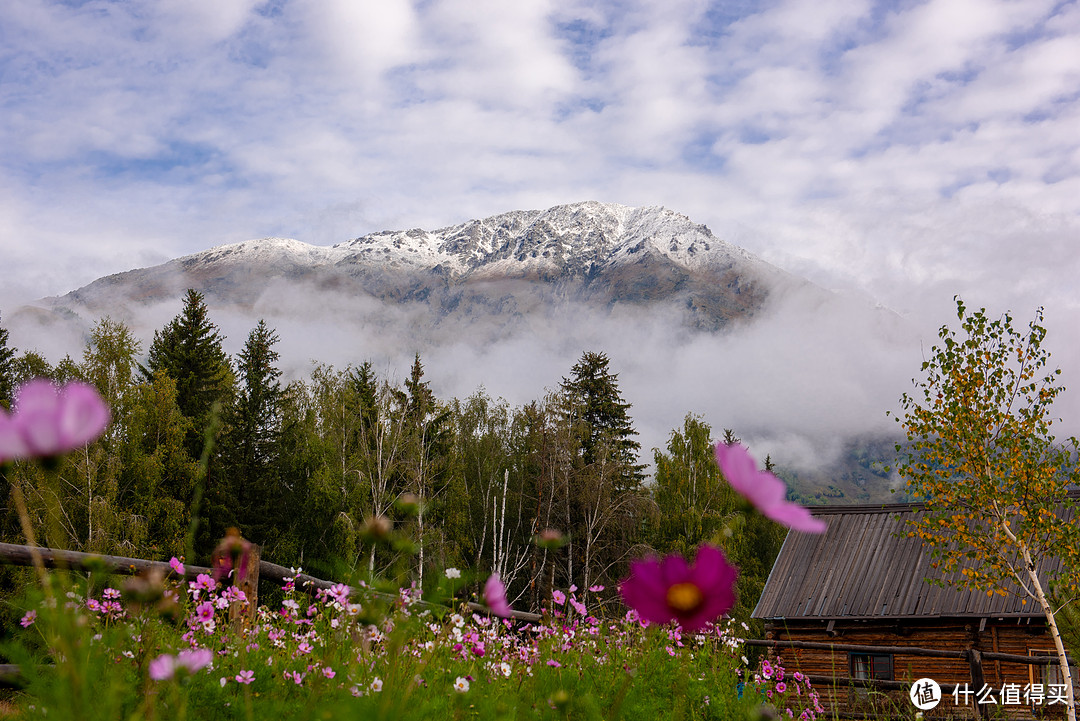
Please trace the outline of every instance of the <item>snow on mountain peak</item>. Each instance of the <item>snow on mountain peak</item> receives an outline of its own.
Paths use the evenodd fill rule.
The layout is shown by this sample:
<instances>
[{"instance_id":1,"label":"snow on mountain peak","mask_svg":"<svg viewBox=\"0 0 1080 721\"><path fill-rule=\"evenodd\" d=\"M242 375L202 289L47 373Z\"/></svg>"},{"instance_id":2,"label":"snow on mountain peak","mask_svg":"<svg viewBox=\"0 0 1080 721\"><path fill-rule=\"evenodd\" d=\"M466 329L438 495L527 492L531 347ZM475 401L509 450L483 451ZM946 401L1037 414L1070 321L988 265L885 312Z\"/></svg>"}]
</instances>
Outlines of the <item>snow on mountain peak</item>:
<instances>
[{"instance_id":1,"label":"snow on mountain peak","mask_svg":"<svg viewBox=\"0 0 1080 721\"><path fill-rule=\"evenodd\" d=\"M618 204L587 201L538 210L514 211L434 230L380 231L334 246L333 250L351 257L350 262L369 261L417 269L441 267L452 275L515 273L546 270L585 271L600 266L635 261L648 254L659 255L690 269L706 263L731 264L734 255L742 262L759 262L750 255L713 236L707 228L678 213L662 207L636 208Z\"/></svg>"}]
</instances>

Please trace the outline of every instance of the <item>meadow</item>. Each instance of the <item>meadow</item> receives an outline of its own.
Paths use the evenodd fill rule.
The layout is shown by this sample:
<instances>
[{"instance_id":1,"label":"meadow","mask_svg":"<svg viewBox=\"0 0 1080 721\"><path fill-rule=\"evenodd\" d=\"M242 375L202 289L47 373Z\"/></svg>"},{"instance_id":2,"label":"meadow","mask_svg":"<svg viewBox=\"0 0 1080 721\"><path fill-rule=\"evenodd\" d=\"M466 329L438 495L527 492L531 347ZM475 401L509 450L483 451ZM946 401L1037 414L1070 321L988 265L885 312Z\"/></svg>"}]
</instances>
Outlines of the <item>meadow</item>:
<instances>
[{"instance_id":1,"label":"meadow","mask_svg":"<svg viewBox=\"0 0 1080 721\"><path fill-rule=\"evenodd\" d=\"M122 582L105 569L47 570L38 553L33 574L22 574L23 594L7 597L8 617L20 619L0 650L22 676L3 707L11 717L44 719L467 718L499 719L618 718L737 719L777 714L810 720L823 710L807 679L764 660L752 672L736 632L750 630L727 615L735 607L738 570L718 547L703 543L691 554L652 555L630 562L628 574L612 590L599 583L557 589L553 580L537 617L514 614L498 572L482 575L445 566L425 583L415 575L422 550L388 519L376 515L366 525L365 538L395 560L380 575L316 590L297 569L257 605L246 593L259 549L232 529L212 552L210 574L188 569L176 556ZM74 380L61 387L41 378L22 385L11 413L0 411L0 463L10 471L12 461L35 465L49 484L62 481L59 458L86 448L110 426L111 410L94 386ZM821 522L784 498L782 482L757 467L743 446L718 444L716 462L749 510L790 527L820 533ZM8 490L28 545L35 547L35 526L19 484ZM547 551L556 551L566 538L550 529L533 540ZM63 516L67 508L47 503L46 530ZM401 512L421 515L423 505L410 499ZM198 515L195 511L186 544L193 547ZM469 601L483 577L482 604Z\"/></svg>"},{"instance_id":2,"label":"meadow","mask_svg":"<svg viewBox=\"0 0 1080 721\"><path fill-rule=\"evenodd\" d=\"M243 593L226 578L138 577L110 586L116 578L100 574L49 573L27 597L19 635L3 652L24 669L25 687L7 698L11 717L51 719L451 719L614 719L618 718L759 719L765 702L785 717L808 719L823 711L806 680L767 664L749 672L738 634L746 628L732 619L720 619L689 633L676 624L655 625L641 620L633 609L616 618L590 607L590 593L555 592L539 622L521 622L450 606L463 581L456 569L447 569L438 585L444 604L423 600L415 588L403 588L394 596L341 585L309 595L289 580L271 602L250 613Z\"/></svg>"}]
</instances>

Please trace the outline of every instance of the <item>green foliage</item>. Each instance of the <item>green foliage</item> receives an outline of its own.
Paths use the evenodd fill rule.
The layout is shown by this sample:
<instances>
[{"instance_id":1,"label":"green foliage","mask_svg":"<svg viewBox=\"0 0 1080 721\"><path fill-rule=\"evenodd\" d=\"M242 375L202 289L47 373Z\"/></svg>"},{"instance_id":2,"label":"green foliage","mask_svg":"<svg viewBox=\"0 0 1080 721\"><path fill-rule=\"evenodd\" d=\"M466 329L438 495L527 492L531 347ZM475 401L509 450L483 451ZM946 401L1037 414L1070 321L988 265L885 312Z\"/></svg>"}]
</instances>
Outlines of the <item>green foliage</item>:
<instances>
[{"instance_id":1,"label":"green foliage","mask_svg":"<svg viewBox=\"0 0 1080 721\"><path fill-rule=\"evenodd\" d=\"M190 562L203 562L228 527L235 526L271 560L330 577L375 579L409 559L411 578L428 588L433 568L453 566L478 579L497 571L517 608L539 608L556 588L606 586L605 603L617 604L616 587L632 559L652 549L687 552L702 541L720 542L732 557L743 553L748 568L767 567L775 553L764 528L724 536L736 504L711 455L708 425L692 416L673 436L669 454L657 454L657 486L644 487L633 423L606 354L585 352L555 393L517 408L480 390L466 399L437 399L417 353L405 381L395 385L377 376L370 361L343 369L316 364L306 378L281 385L276 332L260 320L230 368L202 295L189 290L182 312L154 335L145 367L138 364L141 345L125 325L106 318L94 326L80 364L63 363L60 372L29 351L22 366L81 377L96 385L113 408L113 423L101 439L70 455L48 474L35 464L14 464L7 476L27 497L33 529L64 547L162 559L185 553L189 529L196 528ZM397 547L374 544L367 530L374 519L388 519L406 540ZM221 401L221 431L201 471L211 404ZM5 520L6 539L23 540L10 507ZM551 529L563 542L538 546L533 539ZM752 589L757 570L744 574L740 583Z\"/></svg>"},{"instance_id":2,"label":"green foliage","mask_svg":"<svg viewBox=\"0 0 1080 721\"><path fill-rule=\"evenodd\" d=\"M160 330L155 332L147 363L143 370L144 379L150 381L156 371L163 371L176 381L178 406L184 416L195 421L197 427L204 426L214 402L226 399L232 388L233 380L228 359L221 346L223 338L209 318L209 313L202 294L189 288L181 313ZM196 433L189 440L189 449L194 458L200 453L202 442Z\"/></svg>"},{"instance_id":3,"label":"green foliage","mask_svg":"<svg viewBox=\"0 0 1080 721\"><path fill-rule=\"evenodd\" d=\"M15 349L9 346L9 331L0 325L0 408L10 408L16 386L15 381Z\"/></svg>"},{"instance_id":4,"label":"green foliage","mask_svg":"<svg viewBox=\"0 0 1080 721\"><path fill-rule=\"evenodd\" d=\"M192 646L180 636L190 630L183 617L194 617L194 604L181 589L180 621L171 621L150 609L127 606L127 615L96 613L87 610L86 601L100 601L101 583L121 588L120 579L67 579L55 574L17 606L37 613L34 621L3 649L6 656L24 668L27 685L10 707L21 718L91 721L98 719L444 719L448 718L517 719L758 719L758 698L737 698L737 648L728 647L721 633L676 647L664 628L619 623L597 624L596 633L573 633L554 620L544 634L514 634L498 624L474 623L470 614L455 618L444 609L405 608L362 623L327 599L308 599L286 590L286 599L314 609L304 617L314 635L294 636L287 606L263 607L259 626L242 636L216 612L217 628L209 635L196 623L198 640L218 650L211 667L176 671L172 678L151 677L152 662ZM487 647L483 656L453 648L463 631ZM369 596L356 599L365 607L376 605ZM57 599L73 600L78 608L65 608ZM237 682L242 671L250 675L250 685Z\"/></svg>"},{"instance_id":5,"label":"green foliage","mask_svg":"<svg viewBox=\"0 0 1080 721\"><path fill-rule=\"evenodd\" d=\"M748 513L747 503L725 481L715 460L711 427L700 417L687 413L682 428L671 431L666 452L654 448L656 472L653 494L657 504L657 512L650 522L649 543L661 553L677 553L689 557L702 542L720 546L727 556L739 569L737 588L738 602L731 615L748 619L760 595L787 531L758 513ZM723 438L735 443L740 441L731 429L725 429Z\"/></svg>"},{"instance_id":6,"label":"green foliage","mask_svg":"<svg viewBox=\"0 0 1080 721\"><path fill-rule=\"evenodd\" d=\"M222 532L232 526L238 527L245 537L261 545L271 545L281 526L286 493L278 472L280 444L281 400L280 371L275 364L280 355L272 348L280 339L261 319L249 336L237 359L236 375L240 383L235 397L226 410L222 443L221 464L224 471L208 495L208 510L213 530Z\"/></svg>"},{"instance_id":7,"label":"green foliage","mask_svg":"<svg viewBox=\"0 0 1080 721\"><path fill-rule=\"evenodd\" d=\"M622 466L618 473L618 485L623 489L635 488L643 479L642 470L644 466L637 463L637 454L641 444L632 438L637 434L629 414L630 404L624 401L618 387L618 376L609 370L610 359L604 353L585 352L571 370L571 378L563 378L560 387L566 403L565 412L570 420L580 424L583 436L580 451L586 464L594 464L600 457L603 450L610 453L613 460Z\"/></svg>"},{"instance_id":8,"label":"green foliage","mask_svg":"<svg viewBox=\"0 0 1080 721\"><path fill-rule=\"evenodd\" d=\"M1066 493L1080 478L1074 459L1080 447L1075 437L1058 444L1051 431L1050 405L1065 388L1059 384L1060 369L1048 369L1049 352L1041 346L1046 334L1040 308L1024 332L1016 329L1009 313L991 321L984 309L969 311L961 299L955 298L962 336L944 325L939 332L940 343L921 367L926 380L916 383L917 393L900 398L905 414L899 420L907 433L908 445L898 468L913 495L925 501L924 512L912 523L911 534L931 546L935 560L950 582L989 594L1014 592L1037 603L1043 612L1056 647L1063 678L1070 678L1065 651L1059 634L1046 583L1056 583L1060 591L1074 596L1080 589L1080 528L1074 523L1063 523L1060 515L1076 511ZM1052 556L1061 560L1060 571L1039 577L1039 561ZM1076 719L1072 683L1067 684L1068 718Z\"/></svg>"},{"instance_id":9,"label":"green foliage","mask_svg":"<svg viewBox=\"0 0 1080 721\"><path fill-rule=\"evenodd\" d=\"M898 469L913 496L925 501L925 511L911 532L931 544L945 574L961 570L960 584L973 588L1004 593L1002 584L1029 583L1022 552L1037 559L1053 553L1067 562L1065 568L1077 568L1080 540L1076 526L1058 522L1058 514L1070 503L1065 493L1080 478L1073 459L1079 447L1073 437L1059 444L1051 432L1050 405L1065 388L1059 384L1060 369L1048 370L1049 353L1041 346L1045 335L1040 308L1024 333L1015 328L1009 313L991 321L984 308L970 313L959 297L956 306L963 336L943 325L939 333L941 342L922 366L926 379L916 383L917 393L900 398L905 415L897 419L905 429L908 442ZM968 564L972 550L981 562Z\"/></svg>"},{"instance_id":10,"label":"green foliage","mask_svg":"<svg viewBox=\"0 0 1080 721\"><path fill-rule=\"evenodd\" d=\"M35 351L26 350L12 361L12 374L14 385L18 387L27 381L37 377L54 378L55 374L53 369L45 358Z\"/></svg>"}]
</instances>

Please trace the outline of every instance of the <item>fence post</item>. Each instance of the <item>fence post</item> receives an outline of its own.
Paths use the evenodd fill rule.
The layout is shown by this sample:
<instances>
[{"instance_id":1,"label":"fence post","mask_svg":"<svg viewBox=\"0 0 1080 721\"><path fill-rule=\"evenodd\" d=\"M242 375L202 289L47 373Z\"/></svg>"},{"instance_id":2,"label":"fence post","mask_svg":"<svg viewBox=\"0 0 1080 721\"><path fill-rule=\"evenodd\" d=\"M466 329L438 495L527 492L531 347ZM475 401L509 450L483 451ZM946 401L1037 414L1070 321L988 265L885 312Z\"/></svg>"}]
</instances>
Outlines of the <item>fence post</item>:
<instances>
[{"instance_id":1,"label":"fence post","mask_svg":"<svg viewBox=\"0 0 1080 721\"><path fill-rule=\"evenodd\" d=\"M973 703L975 718L980 719L985 717L984 709L978 702L978 693L982 690L985 685L985 679L982 664L982 653L977 649L972 648L966 650L970 666L972 683L972 687L976 694L973 699Z\"/></svg>"}]
</instances>

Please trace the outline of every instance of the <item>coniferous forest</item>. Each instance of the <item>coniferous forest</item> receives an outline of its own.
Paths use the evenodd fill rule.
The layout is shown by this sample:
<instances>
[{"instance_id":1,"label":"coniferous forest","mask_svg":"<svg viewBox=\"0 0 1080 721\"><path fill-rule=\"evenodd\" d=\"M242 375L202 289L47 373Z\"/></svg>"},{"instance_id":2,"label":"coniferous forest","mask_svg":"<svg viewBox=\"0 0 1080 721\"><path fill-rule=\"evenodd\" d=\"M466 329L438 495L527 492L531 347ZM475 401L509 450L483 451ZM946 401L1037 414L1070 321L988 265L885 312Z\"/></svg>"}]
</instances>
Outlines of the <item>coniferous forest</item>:
<instances>
[{"instance_id":1,"label":"coniferous forest","mask_svg":"<svg viewBox=\"0 0 1080 721\"><path fill-rule=\"evenodd\" d=\"M229 358L201 293L189 289L181 312L145 344L125 325L104 317L92 329L81 359L65 358L53 367L36 351L10 348L7 331L0 328L0 404L9 407L21 382L42 375L60 382L77 379L94 384L112 409L112 424L99 440L58 460L57 473L43 474L37 464L18 462L8 467L4 484L2 540L21 544L27 539L9 495L12 485L22 489L37 542L67 549L161 560L176 556L203 563L229 527L261 546L263 558L329 579L375 579L407 558L409 579L422 586L436 582L432 569L454 567L478 580L499 572L515 609L535 609L557 588L605 586L610 600L630 560L652 553L689 552L705 541L721 546L739 569L737 617L748 617L787 530L759 515L742 514L742 500L723 482L711 446L718 435L735 440L731 428L718 433L703 418L689 414L654 457L655 476L647 478L629 404L621 397L614 359L587 349L547 395L516 408L480 389L467 398L437 398L419 354L400 386L378 376L370 360L339 368L316 364L306 379L284 383L278 366L277 333L260 320L236 356ZM378 542L389 523L397 531L398 547Z\"/></svg>"}]
</instances>

